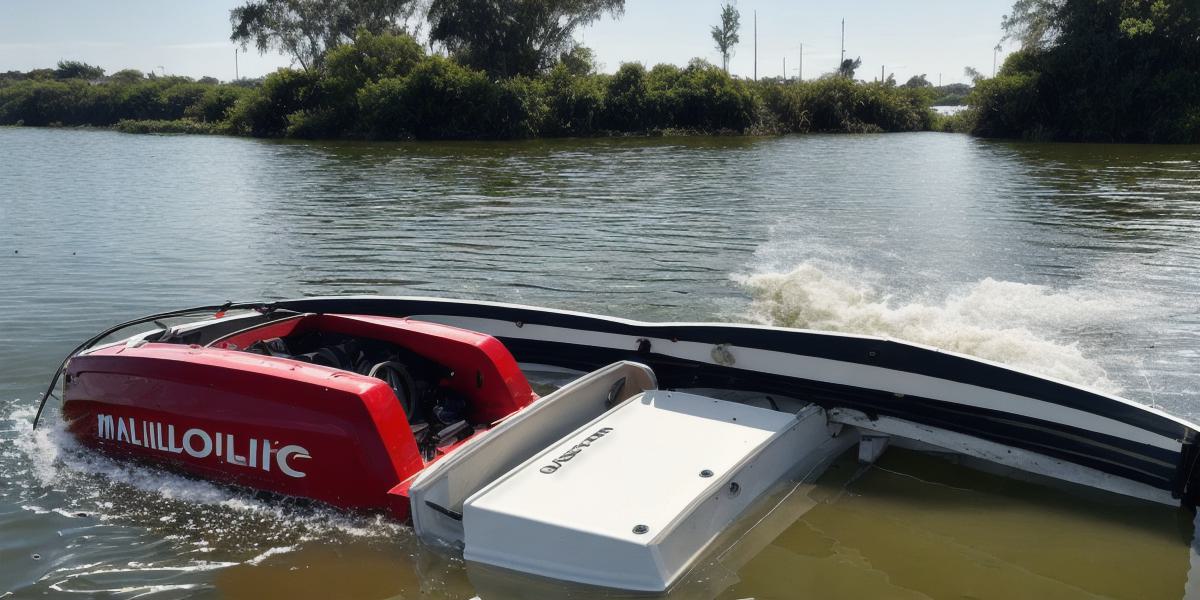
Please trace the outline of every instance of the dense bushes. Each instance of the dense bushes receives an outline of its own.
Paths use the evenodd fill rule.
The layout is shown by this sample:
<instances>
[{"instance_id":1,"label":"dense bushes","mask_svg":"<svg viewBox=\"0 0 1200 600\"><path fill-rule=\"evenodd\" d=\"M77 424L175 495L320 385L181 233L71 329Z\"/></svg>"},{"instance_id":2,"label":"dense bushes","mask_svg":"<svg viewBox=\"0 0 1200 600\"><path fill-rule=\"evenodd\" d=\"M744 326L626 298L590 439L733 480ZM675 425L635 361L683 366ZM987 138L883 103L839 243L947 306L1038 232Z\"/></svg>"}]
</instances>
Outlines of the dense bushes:
<instances>
[{"instance_id":1,"label":"dense bushes","mask_svg":"<svg viewBox=\"0 0 1200 600\"><path fill-rule=\"evenodd\" d=\"M567 66L560 64L553 69L543 81L544 88L545 120L542 125L541 134L549 136L573 136L592 135L600 126L605 101L606 85L603 78L582 73L573 73Z\"/></svg>"},{"instance_id":2,"label":"dense bushes","mask_svg":"<svg viewBox=\"0 0 1200 600\"><path fill-rule=\"evenodd\" d=\"M213 123L225 120L231 107L244 92L243 88L194 83L186 78L160 78L131 82L92 82L79 79L67 80L43 80L25 79L0 83L0 124L50 125L54 124L108 126L122 120L174 120L184 118Z\"/></svg>"},{"instance_id":3,"label":"dense bushes","mask_svg":"<svg viewBox=\"0 0 1200 600\"><path fill-rule=\"evenodd\" d=\"M275 137L284 135L287 131L292 114L318 107L316 94L318 78L306 72L287 69L280 69L265 78L261 86L249 92L232 107L229 117L229 129L235 133L260 137Z\"/></svg>"},{"instance_id":4,"label":"dense bushes","mask_svg":"<svg viewBox=\"0 0 1200 600\"><path fill-rule=\"evenodd\" d=\"M1035 133L1035 129L1042 126L1039 119L1038 92L1039 75L1031 73L1004 72L993 78L979 81L972 97L972 110L978 115L972 132L985 137L1043 137Z\"/></svg>"},{"instance_id":5,"label":"dense bushes","mask_svg":"<svg viewBox=\"0 0 1200 600\"><path fill-rule=\"evenodd\" d=\"M177 119L175 120L121 120L116 123L115 129L125 133L133 133L146 134L150 133L197 134L207 134L219 132L215 124L198 122L188 119Z\"/></svg>"},{"instance_id":6,"label":"dense bushes","mask_svg":"<svg viewBox=\"0 0 1200 600\"><path fill-rule=\"evenodd\" d=\"M495 137L497 132L491 120L499 117L498 113L511 107L496 104L498 89L483 72L471 70L443 57L432 57L418 64L405 78L388 78L364 90L360 97L367 131L376 135L384 134L390 137L407 134L423 139L485 137Z\"/></svg>"},{"instance_id":7,"label":"dense bushes","mask_svg":"<svg viewBox=\"0 0 1200 600\"><path fill-rule=\"evenodd\" d=\"M502 139L547 136L578 136L670 131L689 133L760 133L826 131L866 132L922 130L930 127L929 93L884 83L866 84L835 76L813 82L752 82L735 78L699 59L684 67L661 64L649 69L637 63L622 64L613 76L593 73L590 61L570 55L543 75L496 79L445 57L427 55L411 37L360 33L355 42L331 49L319 71L280 69L253 87L196 82L186 78L147 78L137 71L121 71L106 80L0 79L0 124L110 126L121 122L120 131L210 131L265 137L417 139ZM164 123L184 119L174 127Z\"/></svg>"},{"instance_id":8,"label":"dense bushes","mask_svg":"<svg viewBox=\"0 0 1200 600\"><path fill-rule=\"evenodd\" d=\"M1085 80L1062 65L1050 52L1029 50L1013 53L996 77L980 81L969 98L976 119L971 130L976 136L1070 141L1200 143L1200 75L1185 69L1173 69L1153 75L1146 72L1112 74L1106 86Z\"/></svg>"},{"instance_id":9,"label":"dense bushes","mask_svg":"<svg viewBox=\"0 0 1200 600\"><path fill-rule=\"evenodd\" d=\"M1026 40L1027 48L1009 56L995 78L982 80L968 99L974 114L973 133L981 136L1054 140L1117 142L1200 142L1200 5L1190 0L1157 0L1153 2L1131 2L1120 0L1065 0L1045 7L1036 15L1049 23L1053 36ZM1017 26L1033 19L1027 15L1010 23Z\"/></svg>"},{"instance_id":10,"label":"dense bushes","mask_svg":"<svg viewBox=\"0 0 1200 600\"><path fill-rule=\"evenodd\" d=\"M859 133L927 130L931 128L933 116L929 109L930 93L925 89L900 87L890 83L860 83L841 77L828 77L800 84L771 82L760 84L760 96L769 112L777 121L778 128L791 132L846 132Z\"/></svg>"}]
</instances>

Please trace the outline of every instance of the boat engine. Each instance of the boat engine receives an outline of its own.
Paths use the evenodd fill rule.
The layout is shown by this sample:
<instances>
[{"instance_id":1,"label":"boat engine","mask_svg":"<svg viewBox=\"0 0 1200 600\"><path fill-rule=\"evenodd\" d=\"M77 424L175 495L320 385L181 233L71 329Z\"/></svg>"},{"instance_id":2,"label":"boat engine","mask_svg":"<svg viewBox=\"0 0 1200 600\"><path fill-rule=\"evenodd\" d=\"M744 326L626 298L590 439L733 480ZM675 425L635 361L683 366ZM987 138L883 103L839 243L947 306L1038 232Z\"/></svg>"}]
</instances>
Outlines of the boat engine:
<instances>
[{"instance_id":1,"label":"boat engine","mask_svg":"<svg viewBox=\"0 0 1200 600\"><path fill-rule=\"evenodd\" d=\"M261 340L247 347L245 351L281 358L286 358L374 377L386 381L404 410L424 459L432 460L439 449L447 447L470 436L474 431L466 419L469 408L467 399L445 385L453 375L452 370L402 347L375 340L353 338L329 340L327 334L288 340L278 337Z\"/></svg>"}]
</instances>

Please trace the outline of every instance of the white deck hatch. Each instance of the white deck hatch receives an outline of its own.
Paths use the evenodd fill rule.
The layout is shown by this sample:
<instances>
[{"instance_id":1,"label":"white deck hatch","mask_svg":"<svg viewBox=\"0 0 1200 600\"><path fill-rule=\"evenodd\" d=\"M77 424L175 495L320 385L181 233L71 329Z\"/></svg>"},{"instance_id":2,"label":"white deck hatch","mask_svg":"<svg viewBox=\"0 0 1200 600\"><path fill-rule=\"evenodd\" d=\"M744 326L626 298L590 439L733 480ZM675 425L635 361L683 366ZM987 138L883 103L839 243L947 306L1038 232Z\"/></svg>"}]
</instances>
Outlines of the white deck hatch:
<instances>
[{"instance_id":1,"label":"white deck hatch","mask_svg":"<svg viewBox=\"0 0 1200 600\"><path fill-rule=\"evenodd\" d=\"M565 580L631 590L663 591L684 573L709 543L755 499L830 436L819 409L796 415L678 392L654 390L637 395L565 437L469 497L463 505L464 556L468 560Z\"/></svg>"}]
</instances>

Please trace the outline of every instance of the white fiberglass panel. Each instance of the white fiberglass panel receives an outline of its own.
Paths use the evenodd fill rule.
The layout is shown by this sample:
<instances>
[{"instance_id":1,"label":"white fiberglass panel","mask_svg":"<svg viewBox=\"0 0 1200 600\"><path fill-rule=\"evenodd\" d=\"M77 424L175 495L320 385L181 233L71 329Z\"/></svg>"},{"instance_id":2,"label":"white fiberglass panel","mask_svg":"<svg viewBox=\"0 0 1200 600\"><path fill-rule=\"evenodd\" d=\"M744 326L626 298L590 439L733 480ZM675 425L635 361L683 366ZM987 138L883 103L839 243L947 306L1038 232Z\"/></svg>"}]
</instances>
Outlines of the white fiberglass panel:
<instances>
[{"instance_id":1,"label":"white fiberglass panel","mask_svg":"<svg viewBox=\"0 0 1200 600\"><path fill-rule=\"evenodd\" d=\"M797 460L795 444L774 444L788 433L799 439L796 415L678 392L654 390L634 397L566 437L469 498L464 505L465 555L466 559L551 577L620 588L655 591L665 589L730 521ZM773 457L759 456L770 446L777 447ZM816 438L825 439L823 424Z\"/></svg>"}]
</instances>

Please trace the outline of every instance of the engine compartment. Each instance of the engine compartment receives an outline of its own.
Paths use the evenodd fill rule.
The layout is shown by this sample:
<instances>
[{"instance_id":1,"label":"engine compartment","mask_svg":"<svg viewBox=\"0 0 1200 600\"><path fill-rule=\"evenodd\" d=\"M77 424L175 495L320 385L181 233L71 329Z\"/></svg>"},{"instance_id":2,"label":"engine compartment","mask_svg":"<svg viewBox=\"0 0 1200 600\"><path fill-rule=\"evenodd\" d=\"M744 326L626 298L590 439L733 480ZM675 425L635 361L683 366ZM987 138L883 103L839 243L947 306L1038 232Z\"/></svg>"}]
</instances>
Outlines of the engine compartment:
<instances>
[{"instance_id":1,"label":"engine compartment","mask_svg":"<svg viewBox=\"0 0 1200 600\"><path fill-rule=\"evenodd\" d=\"M288 359L351 372L383 380L388 384L404 411L425 461L433 460L438 449L446 448L474 434L476 425L468 421L471 398L452 389L450 383L455 374L452 369L402 346L382 340L319 330L314 330L283 337L264 338L253 343L243 351L278 358Z\"/></svg>"},{"instance_id":2,"label":"engine compartment","mask_svg":"<svg viewBox=\"0 0 1200 600\"><path fill-rule=\"evenodd\" d=\"M215 340L210 346L310 364L379 379L387 383L401 406L425 463L436 459L441 452L537 398L512 357L499 341L487 335L443 325L405 319L309 314L255 327Z\"/></svg>"}]
</instances>

